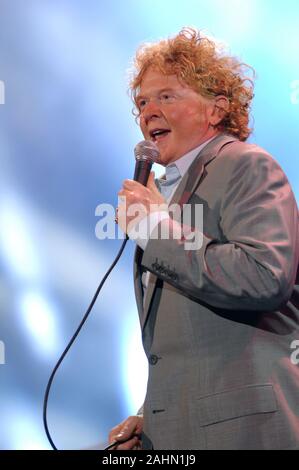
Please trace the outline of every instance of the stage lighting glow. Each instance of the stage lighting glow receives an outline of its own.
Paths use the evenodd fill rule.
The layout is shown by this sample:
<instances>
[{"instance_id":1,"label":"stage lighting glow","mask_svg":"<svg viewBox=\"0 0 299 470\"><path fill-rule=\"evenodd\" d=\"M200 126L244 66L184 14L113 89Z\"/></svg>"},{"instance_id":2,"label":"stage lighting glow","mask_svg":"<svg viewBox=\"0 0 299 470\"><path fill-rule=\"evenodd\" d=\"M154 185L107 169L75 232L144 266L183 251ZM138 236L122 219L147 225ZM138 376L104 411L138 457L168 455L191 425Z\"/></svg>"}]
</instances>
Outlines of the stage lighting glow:
<instances>
[{"instance_id":1,"label":"stage lighting glow","mask_svg":"<svg viewBox=\"0 0 299 470\"><path fill-rule=\"evenodd\" d=\"M217 15L219 19L223 20L223 15L224 11L228 12L225 19L225 31L229 30L230 41L235 38L239 37L243 40L247 33L251 33L257 25L257 19L259 11L259 7L257 4L256 0L251 0L248 2L244 2L244 0L226 0L225 4L223 0L213 0L209 2L210 16Z\"/></svg>"},{"instance_id":2,"label":"stage lighting glow","mask_svg":"<svg viewBox=\"0 0 299 470\"><path fill-rule=\"evenodd\" d=\"M21 280L31 280L40 277L41 273L38 259L34 244L31 227L29 227L29 215L21 204L14 197L8 196L2 196L0 204L0 244L3 257L9 270L13 275Z\"/></svg>"},{"instance_id":3,"label":"stage lighting glow","mask_svg":"<svg viewBox=\"0 0 299 470\"><path fill-rule=\"evenodd\" d=\"M7 424L6 431L6 439L9 449L28 450L45 450L50 448L44 433L41 432L40 420L35 414L33 410L23 400L16 402L15 399L13 404L7 400L6 410L2 410L3 412L2 416Z\"/></svg>"},{"instance_id":4,"label":"stage lighting glow","mask_svg":"<svg viewBox=\"0 0 299 470\"><path fill-rule=\"evenodd\" d=\"M140 327L137 321L133 321L129 324L125 338L126 338L123 344L123 352L122 357L124 357L123 372L123 378L128 407L128 412L135 414L142 405L145 398L148 370L148 363L143 349L141 343ZM132 320L135 320L134 315Z\"/></svg>"},{"instance_id":5,"label":"stage lighting glow","mask_svg":"<svg viewBox=\"0 0 299 470\"><path fill-rule=\"evenodd\" d=\"M47 358L50 356L54 357L57 352L60 345L60 341L57 322L57 313L49 301L38 292L27 292L20 298L19 305L20 311L25 328L30 337L33 342L33 346L37 348L39 354Z\"/></svg>"}]
</instances>

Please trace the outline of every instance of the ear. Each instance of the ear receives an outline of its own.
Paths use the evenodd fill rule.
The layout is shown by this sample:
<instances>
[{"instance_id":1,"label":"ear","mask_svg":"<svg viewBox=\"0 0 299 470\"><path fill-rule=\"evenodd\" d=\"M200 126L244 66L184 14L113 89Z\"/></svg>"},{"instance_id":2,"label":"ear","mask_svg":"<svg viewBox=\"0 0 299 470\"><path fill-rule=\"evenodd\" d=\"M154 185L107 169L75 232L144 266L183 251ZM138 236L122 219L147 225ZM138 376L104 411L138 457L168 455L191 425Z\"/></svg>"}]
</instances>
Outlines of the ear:
<instances>
[{"instance_id":1,"label":"ear","mask_svg":"<svg viewBox=\"0 0 299 470\"><path fill-rule=\"evenodd\" d=\"M210 115L210 124L213 126L217 126L225 117L229 111L230 105L229 101L227 97L223 95L220 95L215 97L212 111Z\"/></svg>"}]
</instances>

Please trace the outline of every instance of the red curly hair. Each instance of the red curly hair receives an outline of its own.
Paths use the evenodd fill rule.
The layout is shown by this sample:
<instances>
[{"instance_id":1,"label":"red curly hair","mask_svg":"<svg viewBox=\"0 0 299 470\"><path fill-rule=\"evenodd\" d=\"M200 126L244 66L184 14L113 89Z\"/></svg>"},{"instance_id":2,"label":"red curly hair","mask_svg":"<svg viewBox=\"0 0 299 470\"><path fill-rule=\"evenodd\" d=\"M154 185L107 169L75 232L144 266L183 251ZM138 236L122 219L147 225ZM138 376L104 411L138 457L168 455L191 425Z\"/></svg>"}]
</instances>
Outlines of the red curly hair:
<instances>
[{"instance_id":1,"label":"red curly hair","mask_svg":"<svg viewBox=\"0 0 299 470\"><path fill-rule=\"evenodd\" d=\"M141 45L136 54L134 62L133 75L130 82L130 89L132 98L137 108L136 98L144 75L149 67L155 67L165 74L176 74L179 79L204 97L211 98L220 95L226 96L229 102L229 109L225 116L217 126L219 131L229 133L244 142L253 130L248 127L251 102L254 96L253 90L254 86L253 81L255 73L252 67L240 62L237 58L225 55L222 48L212 40L202 35L200 31L192 28L184 28L174 37L151 44ZM249 70L252 74L252 78L246 75ZM135 110L134 114L138 116L139 112Z\"/></svg>"}]
</instances>

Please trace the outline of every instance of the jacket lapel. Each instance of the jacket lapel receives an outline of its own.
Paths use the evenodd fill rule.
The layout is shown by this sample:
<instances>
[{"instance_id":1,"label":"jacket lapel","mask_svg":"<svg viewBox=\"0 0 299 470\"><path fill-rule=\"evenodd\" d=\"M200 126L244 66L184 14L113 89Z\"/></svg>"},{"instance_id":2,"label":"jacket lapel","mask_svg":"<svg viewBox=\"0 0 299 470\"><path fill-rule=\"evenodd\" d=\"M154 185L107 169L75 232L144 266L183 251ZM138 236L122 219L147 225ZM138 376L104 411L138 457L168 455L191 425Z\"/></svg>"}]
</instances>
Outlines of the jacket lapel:
<instances>
[{"instance_id":1,"label":"jacket lapel","mask_svg":"<svg viewBox=\"0 0 299 470\"><path fill-rule=\"evenodd\" d=\"M181 207L189 201L192 195L200 183L206 166L215 158L216 158L221 149L226 145L237 140L235 137L222 134L218 136L205 147L198 155L195 159L182 179L171 200L168 205L179 204ZM139 281L134 277L137 304L142 328L144 327L150 308L152 297L155 290L157 280L157 276L151 273L150 274L144 300L143 301L142 286L138 286L138 282L141 283L141 276L140 274L141 264L143 251L137 247L135 254L135 270L136 276L139 276Z\"/></svg>"},{"instance_id":2,"label":"jacket lapel","mask_svg":"<svg viewBox=\"0 0 299 470\"><path fill-rule=\"evenodd\" d=\"M237 138L221 134L223 135L218 136L205 147L197 156L185 174L170 202L170 204L178 204L182 207L184 203L186 205L200 183L206 166L215 158L224 146L238 139Z\"/></svg>"}]
</instances>

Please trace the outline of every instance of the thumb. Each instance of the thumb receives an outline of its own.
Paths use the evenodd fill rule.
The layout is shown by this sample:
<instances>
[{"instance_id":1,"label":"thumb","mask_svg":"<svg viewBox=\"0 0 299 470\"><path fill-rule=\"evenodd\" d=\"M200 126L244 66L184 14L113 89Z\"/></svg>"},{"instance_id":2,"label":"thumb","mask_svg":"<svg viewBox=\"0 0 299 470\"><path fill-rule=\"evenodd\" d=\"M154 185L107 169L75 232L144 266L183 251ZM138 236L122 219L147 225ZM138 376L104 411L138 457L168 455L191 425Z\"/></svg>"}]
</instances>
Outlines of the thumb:
<instances>
[{"instance_id":1,"label":"thumb","mask_svg":"<svg viewBox=\"0 0 299 470\"><path fill-rule=\"evenodd\" d=\"M157 187L155 183L155 173L152 171L151 171L149 176L147 184L147 188L153 190L158 191Z\"/></svg>"}]
</instances>

